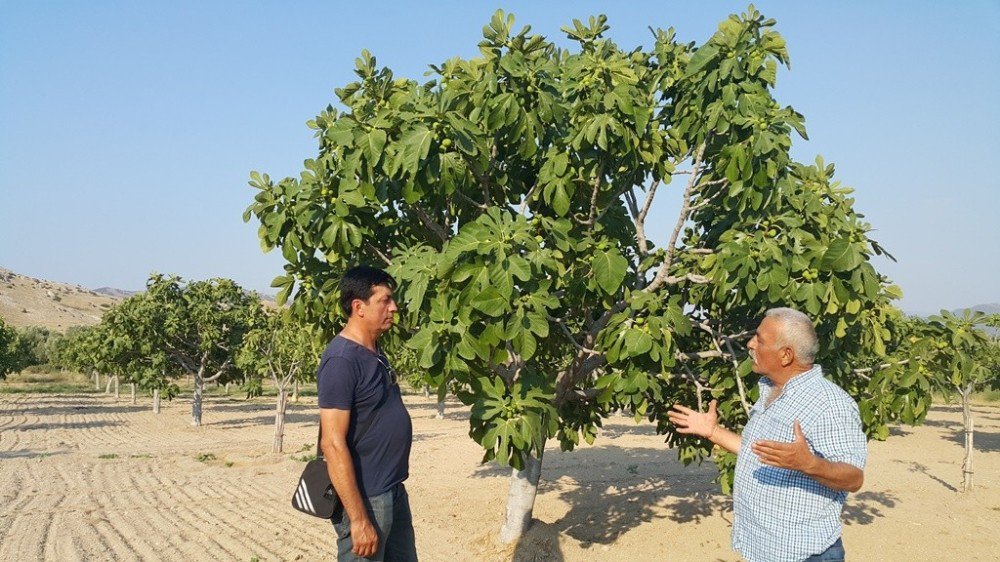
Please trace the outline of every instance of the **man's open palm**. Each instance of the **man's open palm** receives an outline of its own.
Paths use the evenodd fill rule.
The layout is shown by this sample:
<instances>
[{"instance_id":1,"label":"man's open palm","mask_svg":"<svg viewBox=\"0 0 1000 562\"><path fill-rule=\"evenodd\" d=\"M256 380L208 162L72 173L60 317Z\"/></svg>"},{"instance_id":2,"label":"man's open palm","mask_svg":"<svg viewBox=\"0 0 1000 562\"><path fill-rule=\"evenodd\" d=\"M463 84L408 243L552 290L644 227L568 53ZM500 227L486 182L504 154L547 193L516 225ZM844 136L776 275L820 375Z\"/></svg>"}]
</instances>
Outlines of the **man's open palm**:
<instances>
[{"instance_id":1,"label":"man's open palm","mask_svg":"<svg viewBox=\"0 0 1000 562\"><path fill-rule=\"evenodd\" d=\"M799 423L796 419L793 426L794 434L794 441L790 443L765 440L760 440L752 444L752 449L763 464L776 467L806 472L816 458L812 453Z\"/></svg>"}]
</instances>

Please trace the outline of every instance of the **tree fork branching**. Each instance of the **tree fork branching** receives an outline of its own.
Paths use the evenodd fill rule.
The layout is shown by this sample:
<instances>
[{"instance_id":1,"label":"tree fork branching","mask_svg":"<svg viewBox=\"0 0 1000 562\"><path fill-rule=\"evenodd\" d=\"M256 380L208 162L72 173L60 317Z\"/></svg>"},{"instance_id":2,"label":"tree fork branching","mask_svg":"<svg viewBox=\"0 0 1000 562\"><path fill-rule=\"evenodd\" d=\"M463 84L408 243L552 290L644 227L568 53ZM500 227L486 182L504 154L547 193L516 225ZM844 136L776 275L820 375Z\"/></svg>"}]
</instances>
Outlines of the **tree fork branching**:
<instances>
[{"instance_id":1,"label":"tree fork branching","mask_svg":"<svg viewBox=\"0 0 1000 562\"><path fill-rule=\"evenodd\" d=\"M648 292L655 292L664 283L676 252L676 241L691 212L691 199L699 180L703 157L707 145L704 141L698 148L694 158L693 167L697 173L693 173L685 189L682 200L682 207L678 215L678 219L666 247L667 254L655 278L643 291Z\"/></svg>"}]
</instances>

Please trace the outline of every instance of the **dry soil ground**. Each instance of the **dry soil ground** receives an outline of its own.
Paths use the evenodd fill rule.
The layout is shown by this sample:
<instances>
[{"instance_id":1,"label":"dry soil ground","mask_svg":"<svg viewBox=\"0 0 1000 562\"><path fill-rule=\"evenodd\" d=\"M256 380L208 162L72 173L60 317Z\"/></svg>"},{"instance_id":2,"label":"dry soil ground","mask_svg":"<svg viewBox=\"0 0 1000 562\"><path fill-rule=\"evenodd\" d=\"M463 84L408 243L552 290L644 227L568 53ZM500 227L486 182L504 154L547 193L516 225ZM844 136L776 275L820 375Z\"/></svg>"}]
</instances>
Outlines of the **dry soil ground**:
<instances>
[{"instance_id":1,"label":"dry soil ground","mask_svg":"<svg viewBox=\"0 0 1000 562\"><path fill-rule=\"evenodd\" d=\"M272 405L264 399L247 402L233 398L212 397L201 428L188 425L190 402L179 399L165 404L160 415L152 414L148 402L136 405L101 394L49 395L0 395L0 561L134 560L331 560L335 542L328 523L296 513L288 502L302 464L293 452L316 443L314 398L290 406L285 454L270 454ZM494 539L502 516L509 471L478 463L482 452L467 436L467 412L451 403L445 420L435 420L433 402L411 395L407 400L415 429L409 488L422 561L483 560L736 560L728 545L731 503L711 485L711 466L682 468L649 425L636 425L626 418L611 419L595 444L570 453L547 451L533 528L519 544L502 548ZM937 406L923 427L895 429L888 442L872 443L865 487L848 501L844 537L851 560L998 560L1000 549L1000 408L977 407L976 492L960 494L961 414L955 406Z\"/></svg>"}]
</instances>

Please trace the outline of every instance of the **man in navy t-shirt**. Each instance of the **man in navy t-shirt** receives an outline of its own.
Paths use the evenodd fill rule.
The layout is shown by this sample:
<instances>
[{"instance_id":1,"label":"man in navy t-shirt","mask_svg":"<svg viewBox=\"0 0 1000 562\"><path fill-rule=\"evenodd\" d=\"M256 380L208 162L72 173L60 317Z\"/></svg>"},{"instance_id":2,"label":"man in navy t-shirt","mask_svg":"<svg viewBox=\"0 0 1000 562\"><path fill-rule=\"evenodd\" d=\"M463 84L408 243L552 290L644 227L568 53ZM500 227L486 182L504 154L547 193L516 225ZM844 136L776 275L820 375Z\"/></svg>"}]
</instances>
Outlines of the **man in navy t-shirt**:
<instances>
[{"instance_id":1,"label":"man in navy t-shirt","mask_svg":"<svg viewBox=\"0 0 1000 562\"><path fill-rule=\"evenodd\" d=\"M317 376L323 451L331 479L343 505L332 517L338 545L338 560L416 561L415 540L408 498L403 482L408 476L408 462L412 439L411 419L402 401L395 374L376 342L378 337L392 326L397 307L393 299L394 279L382 270L361 266L347 271L340 283L340 304L348 318L346 326L330 343L321 358Z\"/></svg>"}]
</instances>

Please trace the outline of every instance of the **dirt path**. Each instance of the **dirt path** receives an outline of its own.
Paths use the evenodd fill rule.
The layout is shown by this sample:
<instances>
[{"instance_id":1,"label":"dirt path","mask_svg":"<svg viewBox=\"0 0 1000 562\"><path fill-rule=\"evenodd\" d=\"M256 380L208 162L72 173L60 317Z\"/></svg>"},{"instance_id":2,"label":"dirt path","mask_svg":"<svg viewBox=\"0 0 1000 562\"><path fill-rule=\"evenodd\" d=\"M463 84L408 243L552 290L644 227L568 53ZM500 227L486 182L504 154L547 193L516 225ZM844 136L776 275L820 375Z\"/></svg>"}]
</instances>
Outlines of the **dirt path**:
<instances>
[{"instance_id":1,"label":"dirt path","mask_svg":"<svg viewBox=\"0 0 1000 562\"><path fill-rule=\"evenodd\" d=\"M290 406L284 455L269 454L274 406L265 400L210 399L202 428L188 426L190 402L181 400L165 403L159 416L151 413L149 404L131 405L126 398L83 395L0 395L0 560L331 560L335 542L327 523L299 514L289 507L290 494L303 464L292 453L315 444L315 405L307 400ZM415 429L409 486L421 559L426 561L481 560L737 560L729 548L730 501L716 492L711 466L683 468L648 424L636 425L624 417L610 420L595 445L569 453L547 450L533 528L519 544L502 548L494 539L501 519L509 471L478 463L483 452L469 438L466 411L451 403L445 420L434 420L435 404L416 395L406 398ZM1000 560L1000 408L977 407L976 492L960 495L961 415L956 406L938 406L923 427L895 429L888 442L871 444L865 488L850 499L845 515L845 543L853 560Z\"/></svg>"}]
</instances>

